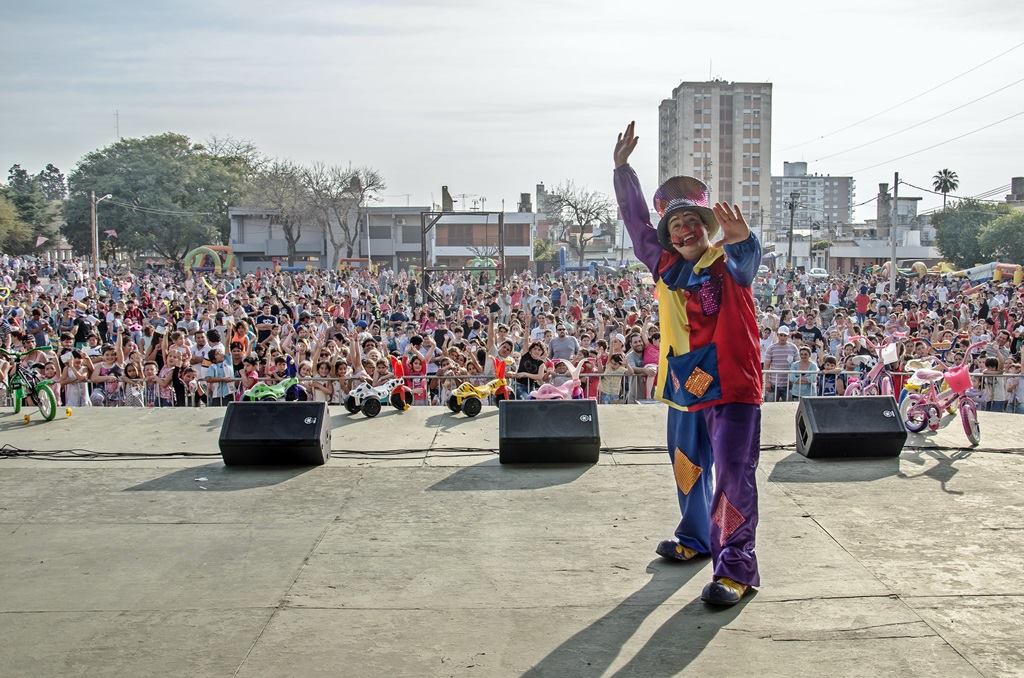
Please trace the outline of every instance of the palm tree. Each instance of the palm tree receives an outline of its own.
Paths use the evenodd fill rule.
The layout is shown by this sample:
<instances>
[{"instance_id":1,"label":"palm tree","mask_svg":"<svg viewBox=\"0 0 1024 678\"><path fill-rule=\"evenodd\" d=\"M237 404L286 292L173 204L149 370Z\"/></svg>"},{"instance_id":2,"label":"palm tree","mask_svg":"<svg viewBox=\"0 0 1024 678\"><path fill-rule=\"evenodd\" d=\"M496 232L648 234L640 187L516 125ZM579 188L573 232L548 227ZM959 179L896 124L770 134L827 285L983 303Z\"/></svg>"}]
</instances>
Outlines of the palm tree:
<instances>
[{"instance_id":1,"label":"palm tree","mask_svg":"<svg viewBox=\"0 0 1024 678\"><path fill-rule=\"evenodd\" d=\"M954 191L959 187L959 180L956 172L948 169L940 169L933 178L933 189L943 194L943 212L946 208L946 203L947 193Z\"/></svg>"}]
</instances>

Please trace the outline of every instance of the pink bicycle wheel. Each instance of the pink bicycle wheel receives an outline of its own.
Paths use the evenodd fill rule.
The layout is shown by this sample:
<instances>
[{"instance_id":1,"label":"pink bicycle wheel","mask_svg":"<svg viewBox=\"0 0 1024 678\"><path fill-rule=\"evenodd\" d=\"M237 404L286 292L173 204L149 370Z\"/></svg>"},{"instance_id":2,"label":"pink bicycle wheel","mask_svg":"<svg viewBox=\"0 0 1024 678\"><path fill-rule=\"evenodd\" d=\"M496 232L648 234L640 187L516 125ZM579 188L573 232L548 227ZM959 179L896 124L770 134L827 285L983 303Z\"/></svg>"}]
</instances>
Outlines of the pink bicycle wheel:
<instances>
[{"instance_id":1,"label":"pink bicycle wheel","mask_svg":"<svg viewBox=\"0 0 1024 678\"><path fill-rule=\"evenodd\" d=\"M966 435L972 446L980 445L981 435L975 403L967 398L963 398L959 406L961 420Z\"/></svg>"},{"instance_id":2,"label":"pink bicycle wheel","mask_svg":"<svg viewBox=\"0 0 1024 678\"><path fill-rule=\"evenodd\" d=\"M900 413L908 430L914 433L918 433L922 431L928 426L929 420L927 406L921 404L919 394L911 394L906 397L900 407Z\"/></svg>"}]
</instances>

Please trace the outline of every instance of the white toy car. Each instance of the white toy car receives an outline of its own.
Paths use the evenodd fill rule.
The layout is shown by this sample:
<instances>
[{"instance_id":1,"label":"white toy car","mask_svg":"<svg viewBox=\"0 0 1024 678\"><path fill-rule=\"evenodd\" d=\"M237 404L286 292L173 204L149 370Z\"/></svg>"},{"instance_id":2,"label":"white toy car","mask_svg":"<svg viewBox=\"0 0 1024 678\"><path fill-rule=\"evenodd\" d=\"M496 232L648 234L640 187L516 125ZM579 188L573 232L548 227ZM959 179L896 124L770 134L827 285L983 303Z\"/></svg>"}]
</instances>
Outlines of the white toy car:
<instances>
[{"instance_id":1,"label":"white toy car","mask_svg":"<svg viewBox=\"0 0 1024 678\"><path fill-rule=\"evenodd\" d=\"M407 411L413 402L413 391L404 383L401 364L392 357L392 364L395 371L396 377L378 386L374 387L364 382L360 384L349 393L343 405L348 412L353 414L362 410L363 415L369 418L377 416L380 412L383 405L389 403L400 411Z\"/></svg>"}]
</instances>

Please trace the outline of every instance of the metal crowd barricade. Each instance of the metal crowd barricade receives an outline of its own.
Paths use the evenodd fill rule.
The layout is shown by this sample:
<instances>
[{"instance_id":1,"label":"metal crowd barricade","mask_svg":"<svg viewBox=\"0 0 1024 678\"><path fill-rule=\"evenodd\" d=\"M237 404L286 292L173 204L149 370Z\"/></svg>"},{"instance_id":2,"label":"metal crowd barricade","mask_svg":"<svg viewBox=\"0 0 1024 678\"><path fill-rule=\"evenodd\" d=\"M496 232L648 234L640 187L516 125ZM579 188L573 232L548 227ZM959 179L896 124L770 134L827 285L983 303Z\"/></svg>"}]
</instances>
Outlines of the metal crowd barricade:
<instances>
[{"instance_id":1,"label":"metal crowd barricade","mask_svg":"<svg viewBox=\"0 0 1024 678\"><path fill-rule=\"evenodd\" d=\"M1024 405L1021 401L1024 394L1024 382L1022 376L1004 373L992 374L974 372L970 375L981 387L971 391L981 410L1024 414ZM812 388L808 393L793 389L793 377L803 373L791 370L763 370L763 395L765 402L795 401L804 396L842 396L837 392L822 393L823 377L828 376L863 379L866 374L859 371L843 371L836 373L824 373L820 370L806 372L814 377ZM913 372L888 372L894 382L894 396L899 399L903 385L913 376ZM1001 395L1006 395L1001 400L997 397Z\"/></svg>"},{"instance_id":2,"label":"metal crowd barricade","mask_svg":"<svg viewBox=\"0 0 1024 678\"><path fill-rule=\"evenodd\" d=\"M145 408L210 406L210 396L216 384L199 379L194 382L198 387L187 391L181 404L176 402L174 388L166 389L138 380L121 379L116 389L107 389L104 384L89 384L87 402L70 402L61 388L60 406L83 407L141 407ZM655 376L640 374L591 372L580 375L585 393L605 404L629 404L651 402L656 399L653 390ZM973 394L982 410L1024 414L1024 375L975 373L970 374L980 386ZM823 392L822 386L827 377L863 379L864 375L861 371L845 371L827 374L819 370L806 372L813 378L805 389L794 389L794 378L802 373L792 370L762 370L764 402L794 401L805 395L840 396L838 392ZM428 374L405 377L407 382L419 396L412 405L444 405L450 392L464 382L481 384L491 380L494 376L478 375L447 375ZM299 384L307 386L314 381L338 384L328 402L333 405L343 404L346 394L360 382L361 378L314 377L298 379ZM913 375L908 372L889 372L895 383L895 396L899 398L901 386ZM231 383L228 400L239 399L243 390L241 378L234 378ZM0 388L0 406L11 406L10 396L4 388ZM522 394L523 389L517 386L515 379L509 379L510 387Z\"/></svg>"}]
</instances>

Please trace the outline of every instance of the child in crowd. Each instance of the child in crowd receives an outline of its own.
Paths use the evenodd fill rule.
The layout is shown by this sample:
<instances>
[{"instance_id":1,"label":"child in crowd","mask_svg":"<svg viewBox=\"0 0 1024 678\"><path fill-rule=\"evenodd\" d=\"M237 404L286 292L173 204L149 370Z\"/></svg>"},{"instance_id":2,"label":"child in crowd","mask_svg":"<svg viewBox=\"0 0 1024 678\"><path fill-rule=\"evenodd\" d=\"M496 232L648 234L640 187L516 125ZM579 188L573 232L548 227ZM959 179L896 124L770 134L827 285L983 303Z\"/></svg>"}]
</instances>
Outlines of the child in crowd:
<instances>
[{"instance_id":1,"label":"child in crowd","mask_svg":"<svg viewBox=\"0 0 1024 678\"><path fill-rule=\"evenodd\" d=\"M622 352L610 354L608 363L600 380L600 403L609 404L622 402L624 376L628 373L625 356Z\"/></svg>"},{"instance_id":2,"label":"child in crowd","mask_svg":"<svg viewBox=\"0 0 1024 678\"><path fill-rule=\"evenodd\" d=\"M1005 378L1001 376L994 376L1000 374L999 367L999 359L994 357L985 358L981 388L984 393L985 410L995 412L1005 412L1007 397L1006 393Z\"/></svg>"},{"instance_id":3,"label":"child in crowd","mask_svg":"<svg viewBox=\"0 0 1024 678\"><path fill-rule=\"evenodd\" d=\"M234 372L233 367L226 359L222 349L217 348L210 351L206 373L206 382L208 386L208 402L210 406L216 407L225 406L233 399L234 383Z\"/></svg>"},{"instance_id":4,"label":"child in crowd","mask_svg":"<svg viewBox=\"0 0 1024 678\"><path fill-rule=\"evenodd\" d=\"M96 363L91 380L96 386L91 394L92 404L98 406L116 407L122 405L124 401L124 393L121 387L121 379L124 374L124 360L120 341L113 345L107 344L103 345L101 351L102 358Z\"/></svg>"},{"instance_id":5,"label":"child in crowd","mask_svg":"<svg viewBox=\"0 0 1024 678\"><path fill-rule=\"evenodd\" d=\"M158 364L153 361L143 362L143 371L142 371L144 386L143 402L145 407L155 407L160 405L160 395L161 389L159 372L160 372Z\"/></svg>"},{"instance_id":6,"label":"child in crowd","mask_svg":"<svg viewBox=\"0 0 1024 678\"><path fill-rule=\"evenodd\" d=\"M260 360L255 356L248 356L243 361L243 366L240 375L241 381L239 386L234 393L234 399L238 400L243 392L254 387L258 383L260 378L259 369Z\"/></svg>"},{"instance_id":7,"label":"child in crowd","mask_svg":"<svg viewBox=\"0 0 1024 678\"><path fill-rule=\"evenodd\" d=\"M71 407L91 406L92 402L90 398L88 388L90 369L83 352L79 349L72 349L71 358L65 367L60 383L63 387L65 405Z\"/></svg>"},{"instance_id":8,"label":"child in crowd","mask_svg":"<svg viewBox=\"0 0 1024 678\"><path fill-rule=\"evenodd\" d=\"M331 373L331 366L329 362L321 360L316 367L316 372L319 379L314 380L309 383L308 389L312 391L312 400L319 402L332 402L334 395L334 383L330 381Z\"/></svg>"},{"instance_id":9,"label":"child in crowd","mask_svg":"<svg viewBox=\"0 0 1024 678\"><path fill-rule=\"evenodd\" d=\"M1020 363L1008 363L1005 369L1008 376L1006 380L1006 385L1007 401L1006 412L1016 414L1024 414L1024 401L1022 401L1022 388L1020 374Z\"/></svg>"},{"instance_id":10,"label":"child in crowd","mask_svg":"<svg viewBox=\"0 0 1024 678\"><path fill-rule=\"evenodd\" d=\"M143 376L142 369L138 363L129 361L126 365L123 384L124 392L124 405L127 407L145 407L145 382Z\"/></svg>"}]
</instances>

